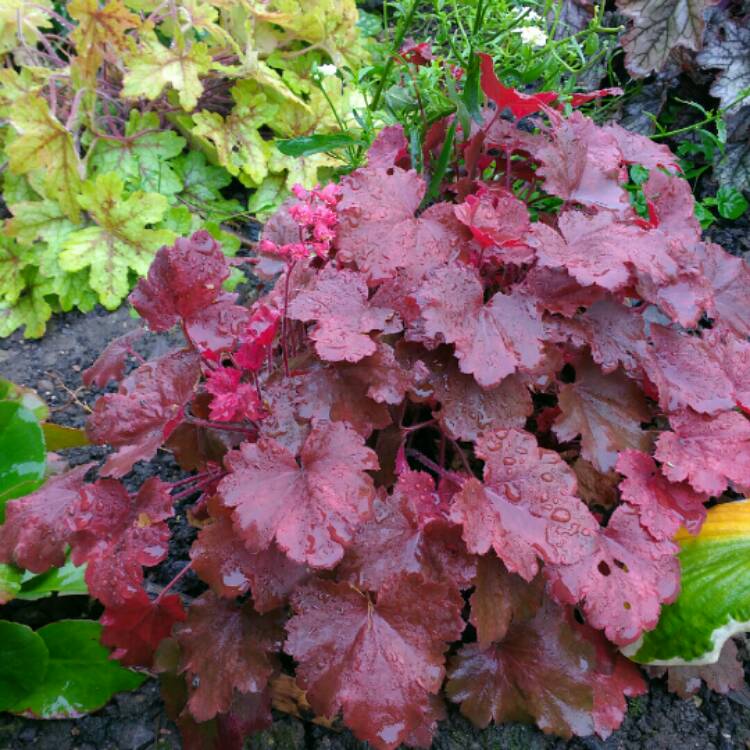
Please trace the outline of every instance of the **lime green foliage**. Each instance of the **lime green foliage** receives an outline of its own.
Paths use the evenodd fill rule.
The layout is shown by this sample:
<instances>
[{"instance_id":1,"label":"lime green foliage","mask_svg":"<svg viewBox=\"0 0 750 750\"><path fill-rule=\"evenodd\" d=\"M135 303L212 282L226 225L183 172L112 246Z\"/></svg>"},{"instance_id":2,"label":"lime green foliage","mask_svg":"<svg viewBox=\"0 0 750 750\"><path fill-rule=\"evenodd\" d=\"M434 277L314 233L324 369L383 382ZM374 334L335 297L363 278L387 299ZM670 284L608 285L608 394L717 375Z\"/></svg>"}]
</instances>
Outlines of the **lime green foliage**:
<instances>
[{"instance_id":1,"label":"lime green foliage","mask_svg":"<svg viewBox=\"0 0 750 750\"><path fill-rule=\"evenodd\" d=\"M147 0L74 0L66 4L10 2L0 9L0 146L5 150L2 196L11 214L0 233L0 337L24 326L25 337L40 337L52 312L92 309L97 302L114 310L148 267L158 247L202 227L220 239L229 255L240 248L236 220L247 220L249 210L270 211L279 204L295 181L311 187L341 165L341 160L322 152L295 160L274 148L275 137L287 139L356 126L353 110L366 106L353 81L353 71L368 58L357 23L358 13L354 0L177 0L168 4ZM315 72L320 65L335 66L336 73L325 77Z\"/></svg>"},{"instance_id":2,"label":"lime green foliage","mask_svg":"<svg viewBox=\"0 0 750 750\"><path fill-rule=\"evenodd\" d=\"M682 531L676 538L680 545L681 592L676 602L664 607L657 628L645 634L642 639L624 650L629 657L641 663L658 664L707 664L717 662L724 642L734 634L750 630L750 499L718 505L711 508L700 534L694 537Z\"/></svg>"},{"instance_id":3,"label":"lime green foliage","mask_svg":"<svg viewBox=\"0 0 750 750\"><path fill-rule=\"evenodd\" d=\"M124 668L109 658L109 651L99 643L101 627L97 622L86 620L63 620L48 625L35 632L21 625L0 620L0 709L40 718L59 718L74 717L96 710L106 704L115 693L135 689L145 680L145 676Z\"/></svg>"}]
</instances>

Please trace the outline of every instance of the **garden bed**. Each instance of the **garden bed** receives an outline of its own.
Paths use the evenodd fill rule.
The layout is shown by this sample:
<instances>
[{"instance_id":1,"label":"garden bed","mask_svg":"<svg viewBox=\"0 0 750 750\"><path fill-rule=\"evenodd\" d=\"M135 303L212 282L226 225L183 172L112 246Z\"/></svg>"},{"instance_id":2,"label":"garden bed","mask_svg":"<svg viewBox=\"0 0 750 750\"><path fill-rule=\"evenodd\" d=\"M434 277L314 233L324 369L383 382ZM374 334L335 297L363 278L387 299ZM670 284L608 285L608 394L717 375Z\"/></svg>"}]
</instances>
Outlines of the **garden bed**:
<instances>
[{"instance_id":1,"label":"garden bed","mask_svg":"<svg viewBox=\"0 0 750 750\"><path fill-rule=\"evenodd\" d=\"M596 749L621 750L746 750L750 745L750 692L742 691L723 696L704 689L687 701L667 692L662 678L651 681L647 695L630 700L629 712L621 728L604 741L594 737L565 741L545 735L533 726L509 724L477 730L452 707L434 740L435 750L562 750L592 750ZM17 334L0 342L0 373L13 381L36 389L47 399L53 411L53 421L72 426L82 426L87 412L71 398L74 392L81 403L92 404L97 392L80 388L80 372L90 365L109 341L138 325L125 308L111 314L99 309L88 315L73 313L54 318L44 339L26 342ZM118 695L110 705L90 716L74 720L38 721L0 714L0 750L170 750L181 747L179 734L165 713L157 682L152 679L135 692ZM274 727L248 741L252 749L304 750L363 750L366 746L346 731L336 732L277 713ZM18 620L39 628L52 618L91 616L87 597L59 604L56 611L50 612L50 600L10 604ZM164 585L184 563L193 534L182 513L175 521L185 532L174 536L169 558L147 576L154 585ZM153 463L136 466L132 485L137 486L153 472L167 481L176 479L179 471L168 454L162 454ZM74 463L103 458L103 447L77 449L71 457ZM188 577L177 585L183 593L192 593L198 580ZM725 237L743 237L741 231L719 230ZM750 675L750 654L743 652L746 675ZM726 246L742 254L741 245ZM150 339L152 346L161 346L160 339Z\"/></svg>"}]
</instances>

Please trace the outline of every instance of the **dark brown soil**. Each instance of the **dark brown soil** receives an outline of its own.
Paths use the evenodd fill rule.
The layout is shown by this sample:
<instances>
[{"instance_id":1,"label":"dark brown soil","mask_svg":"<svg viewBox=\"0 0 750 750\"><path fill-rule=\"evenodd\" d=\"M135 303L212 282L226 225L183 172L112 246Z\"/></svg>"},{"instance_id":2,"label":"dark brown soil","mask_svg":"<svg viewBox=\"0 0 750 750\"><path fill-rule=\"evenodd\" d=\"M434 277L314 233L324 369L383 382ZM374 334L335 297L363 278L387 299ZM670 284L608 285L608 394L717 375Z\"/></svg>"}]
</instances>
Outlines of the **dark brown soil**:
<instances>
[{"instance_id":1,"label":"dark brown soil","mask_svg":"<svg viewBox=\"0 0 750 750\"><path fill-rule=\"evenodd\" d=\"M576 739L568 742L544 735L534 727L514 724L475 729L452 708L434 741L435 750L731 750L750 749L750 691L721 696L705 691L685 702L666 692L662 680L652 681L648 695L630 701L629 713L622 727L605 742L596 738ZM37 389L52 406L54 421L80 427L85 419L85 404L91 404L97 394L80 388L80 372L90 365L107 342L138 324L124 308L112 314L99 309L88 316L72 313L54 318L44 339L26 343L17 334L0 342L0 375ZM37 721L0 714L0 750L175 750L181 747L177 731L165 715L156 681L149 681L136 692L120 695L98 713L75 720ZM280 714L273 728L249 740L248 747L257 750L276 748L283 750L364 750L365 746L347 732L337 733ZM64 617L96 615L96 610L86 598L47 603L14 603L0 608L0 618L10 617L37 627L64 612ZM148 574L151 585L164 585L182 566L193 534L182 515L178 514L169 560ZM180 474L169 455L164 454L149 465L137 467L132 476L134 486L153 473L172 480ZM104 456L103 448L76 449L71 457L73 464ZM740 255L744 249L738 242L742 234L725 231L722 239ZM151 355L169 346L162 338L146 341L144 354ZM180 589L188 595L197 593L198 581L186 576Z\"/></svg>"}]
</instances>

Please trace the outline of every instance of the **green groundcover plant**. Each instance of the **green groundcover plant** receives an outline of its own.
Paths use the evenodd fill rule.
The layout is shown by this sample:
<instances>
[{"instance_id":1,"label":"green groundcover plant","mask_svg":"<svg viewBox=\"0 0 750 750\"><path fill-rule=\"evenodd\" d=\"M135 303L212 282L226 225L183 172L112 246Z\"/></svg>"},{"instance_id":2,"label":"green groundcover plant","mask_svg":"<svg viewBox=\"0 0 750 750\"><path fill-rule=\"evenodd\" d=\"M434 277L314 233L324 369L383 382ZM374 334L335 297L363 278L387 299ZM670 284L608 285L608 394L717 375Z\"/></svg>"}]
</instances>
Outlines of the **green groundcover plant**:
<instances>
[{"instance_id":1,"label":"green groundcover plant","mask_svg":"<svg viewBox=\"0 0 750 750\"><path fill-rule=\"evenodd\" d=\"M701 236L690 191L670 150L612 124L600 126L547 91L533 96L503 85L485 54L477 62L485 101L474 116L451 115L433 124L416 163L402 127L385 128L367 153L367 164L340 181L309 191L300 187L266 225L256 256L246 261L271 288L248 308L221 287L232 267L213 236L202 230L162 248L129 299L151 332L183 331L183 345L130 368L135 333L111 342L83 379L90 385L119 387L98 399L86 428L92 442L113 447L102 467L81 467L53 478L31 495L9 501L0 534L0 561L40 573L66 560L85 565L88 590L104 604L103 640L123 663L160 673L166 703L189 748L240 748L244 735L268 725L274 684L283 676L296 684L315 713L342 722L379 750L430 745L447 698L480 727L494 721L530 721L559 736L608 735L623 721L627 699L646 690L640 669L618 649L638 644L680 592L679 528L696 535L706 521L706 503L745 485L750 468L748 268ZM144 588L144 570L167 556L171 518L179 501L200 530L180 573L157 593ZM152 476L132 493L121 481L138 461L148 461L164 447L191 476L172 484ZM645 216L632 209L628 192L628 167L647 168ZM206 588L197 597L175 594L174 584L192 570ZM596 92L570 100L573 107L603 94Z\"/></svg>"},{"instance_id":2,"label":"green groundcover plant","mask_svg":"<svg viewBox=\"0 0 750 750\"><path fill-rule=\"evenodd\" d=\"M89 310L98 302L111 310L121 303L137 278L146 272L158 248L202 227L220 240L227 255L236 252L243 237L230 227L248 215L247 188L254 189L249 208L254 211L275 205L293 183L313 185L340 163L325 152L294 158L274 148L274 140L339 129L336 112L350 113L361 100L347 73L367 59L354 0L254 0L228 1L73 0L67 3L9 1L0 7L0 132L5 162L2 197L9 213L0 235L0 337L24 325L26 337L41 336L52 311Z\"/></svg>"}]
</instances>

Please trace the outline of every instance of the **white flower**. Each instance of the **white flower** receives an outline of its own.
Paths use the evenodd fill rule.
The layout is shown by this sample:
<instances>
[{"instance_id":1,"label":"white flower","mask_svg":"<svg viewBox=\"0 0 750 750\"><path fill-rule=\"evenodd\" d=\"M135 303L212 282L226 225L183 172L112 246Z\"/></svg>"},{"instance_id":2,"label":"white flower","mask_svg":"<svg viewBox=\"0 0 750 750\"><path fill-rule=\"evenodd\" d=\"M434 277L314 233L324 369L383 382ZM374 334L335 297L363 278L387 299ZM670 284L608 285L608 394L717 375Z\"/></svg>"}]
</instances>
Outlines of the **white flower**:
<instances>
[{"instance_id":1,"label":"white flower","mask_svg":"<svg viewBox=\"0 0 750 750\"><path fill-rule=\"evenodd\" d=\"M523 17L527 21L538 21L542 20L542 16L535 11L531 9L519 8L516 12L515 17Z\"/></svg>"},{"instance_id":2,"label":"white flower","mask_svg":"<svg viewBox=\"0 0 750 750\"><path fill-rule=\"evenodd\" d=\"M337 74L337 67L332 64L323 64L318 66L317 71L318 69L319 73L325 76L331 76Z\"/></svg>"},{"instance_id":3,"label":"white flower","mask_svg":"<svg viewBox=\"0 0 750 750\"><path fill-rule=\"evenodd\" d=\"M535 47L541 47L546 45L548 37L546 32L538 27L530 26L513 29L513 31L520 34L522 40L525 44L529 44Z\"/></svg>"}]
</instances>

